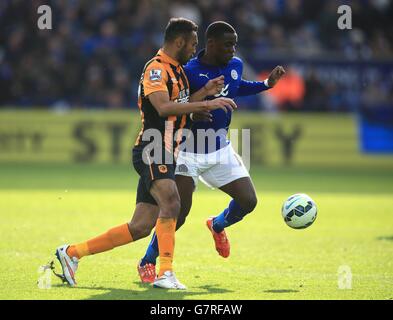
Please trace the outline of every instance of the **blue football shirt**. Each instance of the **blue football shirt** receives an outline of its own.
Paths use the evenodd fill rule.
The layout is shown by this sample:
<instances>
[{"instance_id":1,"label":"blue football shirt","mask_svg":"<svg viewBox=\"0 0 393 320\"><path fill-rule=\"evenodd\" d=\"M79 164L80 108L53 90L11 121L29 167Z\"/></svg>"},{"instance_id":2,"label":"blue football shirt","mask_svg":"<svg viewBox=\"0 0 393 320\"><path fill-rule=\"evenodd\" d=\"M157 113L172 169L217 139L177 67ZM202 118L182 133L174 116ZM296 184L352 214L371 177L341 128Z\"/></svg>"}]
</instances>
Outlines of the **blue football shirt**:
<instances>
[{"instance_id":1,"label":"blue football shirt","mask_svg":"<svg viewBox=\"0 0 393 320\"><path fill-rule=\"evenodd\" d=\"M238 96L250 95L255 94L268 89L264 82L252 81L247 81L242 79L243 67L243 63L240 58L234 57L227 65L219 66L204 64L201 60L205 50L201 50L196 57L190 60L184 67L187 76L189 81L191 94L196 92L202 88L208 81L223 75L225 79L224 87L220 93L214 96L210 96L205 99L210 100L219 97L225 97L233 99ZM192 122L190 128L194 137L194 148L187 146L187 152L202 153L206 153L213 152L229 144L227 139L227 135L231 121L232 112L228 111L227 113L221 109L211 111L213 122ZM199 130L208 130L211 129L217 134L215 141L210 142L210 146L207 138L197 140Z\"/></svg>"}]
</instances>

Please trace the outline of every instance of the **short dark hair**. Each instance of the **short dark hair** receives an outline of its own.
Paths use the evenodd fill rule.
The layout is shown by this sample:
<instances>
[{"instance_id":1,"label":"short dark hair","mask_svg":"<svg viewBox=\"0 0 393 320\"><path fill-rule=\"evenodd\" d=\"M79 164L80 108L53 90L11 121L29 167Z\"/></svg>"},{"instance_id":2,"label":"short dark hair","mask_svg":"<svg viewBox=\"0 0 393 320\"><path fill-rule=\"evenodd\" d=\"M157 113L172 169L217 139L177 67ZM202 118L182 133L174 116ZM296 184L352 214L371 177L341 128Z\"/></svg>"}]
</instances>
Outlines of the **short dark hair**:
<instances>
[{"instance_id":1,"label":"short dark hair","mask_svg":"<svg viewBox=\"0 0 393 320\"><path fill-rule=\"evenodd\" d=\"M223 21L217 21L210 24L207 29L205 35L206 40L212 38L216 38L216 39L221 37L226 33L236 33L235 29L228 23Z\"/></svg>"},{"instance_id":2,"label":"short dark hair","mask_svg":"<svg viewBox=\"0 0 393 320\"><path fill-rule=\"evenodd\" d=\"M183 18L171 18L166 28L165 33L164 40L166 43L174 41L177 37L182 36L186 38L190 36L193 31L197 32L198 31L198 27L193 21Z\"/></svg>"}]
</instances>

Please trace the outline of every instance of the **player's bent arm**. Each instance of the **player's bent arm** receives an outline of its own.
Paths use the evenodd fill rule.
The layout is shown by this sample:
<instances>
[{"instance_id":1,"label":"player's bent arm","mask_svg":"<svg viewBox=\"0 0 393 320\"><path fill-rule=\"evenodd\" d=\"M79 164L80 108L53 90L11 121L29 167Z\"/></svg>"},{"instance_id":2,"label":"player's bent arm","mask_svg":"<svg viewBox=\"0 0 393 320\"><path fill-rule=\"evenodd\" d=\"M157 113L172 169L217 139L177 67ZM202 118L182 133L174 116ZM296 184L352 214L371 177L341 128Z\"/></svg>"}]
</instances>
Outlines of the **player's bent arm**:
<instances>
[{"instance_id":1,"label":"player's bent arm","mask_svg":"<svg viewBox=\"0 0 393 320\"><path fill-rule=\"evenodd\" d=\"M269 76L266 80L262 82L258 81L248 81L243 79L242 78L240 83L238 92L238 96L242 96L253 95L269 89L274 87L281 78L285 73L285 69L281 66L276 66L272 71Z\"/></svg>"},{"instance_id":2,"label":"player's bent arm","mask_svg":"<svg viewBox=\"0 0 393 320\"><path fill-rule=\"evenodd\" d=\"M210 80L200 89L196 92L192 94L190 98L190 102L202 101L203 100L208 96L213 96L219 93L220 93L224 86L225 79L223 75L222 75L218 77Z\"/></svg>"},{"instance_id":3,"label":"player's bent arm","mask_svg":"<svg viewBox=\"0 0 393 320\"><path fill-rule=\"evenodd\" d=\"M232 111L237 108L236 104L233 100L226 98L219 98L212 100L196 102L184 103L177 103L170 100L168 92L164 91L158 91L152 93L148 95L148 98L160 116L160 117L175 116L196 112L205 111L209 111L221 108L226 112L228 111Z\"/></svg>"},{"instance_id":4,"label":"player's bent arm","mask_svg":"<svg viewBox=\"0 0 393 320\"><path fill-rule=\"evenodd\" d=\"M208 96L207 91L208 90L204 87L201 88L201 89L194 93L190 96L190 102L195 102L202 101Z\"/></svg>"},{"instance_id":5,"label":"player's bent arm","mask_svg":"<svg viewBox=\"0 0 393 320\"><path fill-rule=\"evenodd\" d=\"M203 111L207 111L207 101L188 103L180 103L174 102L169 99L169 94L164 91L160 91L149 94L148 97L153 106L157 111L160 117L175 116L196 112Z\"/></svg>"}]
</instances>

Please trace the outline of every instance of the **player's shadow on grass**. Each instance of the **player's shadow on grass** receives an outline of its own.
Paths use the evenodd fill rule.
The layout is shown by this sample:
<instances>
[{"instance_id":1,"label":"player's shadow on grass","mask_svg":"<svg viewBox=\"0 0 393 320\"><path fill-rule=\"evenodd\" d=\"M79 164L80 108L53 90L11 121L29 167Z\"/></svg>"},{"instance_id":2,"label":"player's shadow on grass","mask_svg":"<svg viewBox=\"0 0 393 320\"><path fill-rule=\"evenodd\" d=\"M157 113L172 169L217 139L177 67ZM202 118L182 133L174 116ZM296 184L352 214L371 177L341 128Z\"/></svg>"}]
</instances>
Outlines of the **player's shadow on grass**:
<instances>
[{"instance_id":1,"label":"player's shadow on grass","mask_svg":"<svg viewBox=\"0 0 393 320\"><path fill-rule=\"evenodd\" d=\"M93 295L85 300L179 300L186 299L189 297L197 295L204 295L229 293L234 291L216 287L212 285L206 285L197 287L197 292L193 287L193 291L181 290L169 290L157 288L153 288L152 285L147 284L143 284L139 282L134 282L135 286L145 289L144 291L136 291L131 289L124 289L101 287L84 287L78 286L72 289L83 289L105 291L105 292Z\"/></svg>"},{"instance_id":2,"label":"player's shadow on grass","mask_svg":"<svg viewBox=\"0 0 393 320\"><path fill-rule=\"evenodd\" d=\"M299 292L299 290L287 289L275 289L271 290L266 290L263 292L268 293L295 293Z\"/></svg>"},{"instance_id":3,"label":"player's shadow on grass","mask_svg":"<svg viewBox=\"0 0 393 320\"><path fill-rule=\"evenodd\" d=\"M393 241L393 235L391 236L383 236L377 237L377 240L392 241Z\"/></svg>"}]
</instances>

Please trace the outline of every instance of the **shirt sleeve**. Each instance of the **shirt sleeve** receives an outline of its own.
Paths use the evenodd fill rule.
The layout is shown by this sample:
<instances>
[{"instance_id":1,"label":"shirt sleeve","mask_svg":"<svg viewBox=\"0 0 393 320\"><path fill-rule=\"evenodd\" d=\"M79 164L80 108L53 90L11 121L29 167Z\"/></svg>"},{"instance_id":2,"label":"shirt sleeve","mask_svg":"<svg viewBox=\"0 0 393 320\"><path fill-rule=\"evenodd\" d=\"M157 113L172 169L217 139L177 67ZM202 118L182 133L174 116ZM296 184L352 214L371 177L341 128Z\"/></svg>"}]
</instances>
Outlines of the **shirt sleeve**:
<instances>
[{"instance_id":1,"label":"shirt sleeve","mask_svg":"<svg viewBox=\"0 0 393 320\"><path fill-rule=\"evenodd\" d=\"M249 81L242 79L241 79L238 92L238 96L243 96L254 95L266 90L270 89L271 88L267 86L263 80L263 82L257 81Z\"/></svg>"},{"instance_id":2,"label":"shirt sleeve","mask_svg":"<svg viewBox=\"0 0 393 320\"><path fill-rule=\"evenodd\" d=\"M161 63L154 61L146 69L144 75L143 81L144 95L147 96L152 93L162 91L168 92L167 81L168 83L168 78L167 71Z\"/></svg>"}]
</instances>

